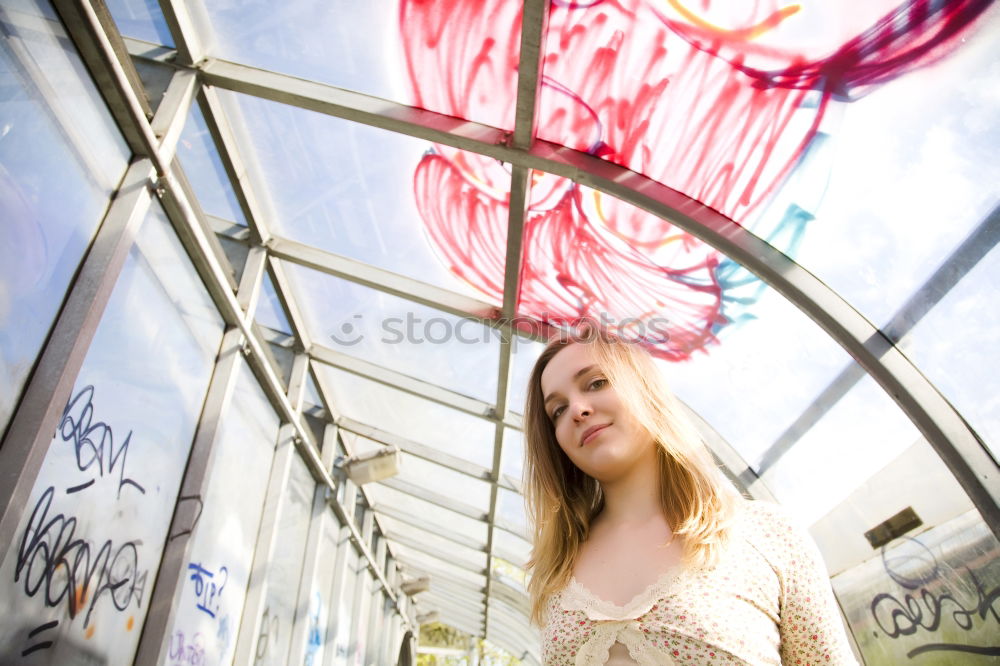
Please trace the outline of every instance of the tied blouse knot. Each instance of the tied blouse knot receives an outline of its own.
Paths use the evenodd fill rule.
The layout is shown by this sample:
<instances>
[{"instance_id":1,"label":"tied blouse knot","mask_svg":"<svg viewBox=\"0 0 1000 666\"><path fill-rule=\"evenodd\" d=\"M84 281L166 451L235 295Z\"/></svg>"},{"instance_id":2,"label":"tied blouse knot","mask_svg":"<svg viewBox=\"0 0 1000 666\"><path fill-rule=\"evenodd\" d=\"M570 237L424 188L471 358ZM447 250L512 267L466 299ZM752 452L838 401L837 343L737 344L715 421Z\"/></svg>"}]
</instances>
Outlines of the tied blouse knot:
<instances>
[{"instance_id":1,"label":"tied blouse knot","mask_svg":"<svg viewBox=\"0 0 1000 666\"><path fill-rule=\"evenodd\" d=\"M622 607L598 598L573 577L567 586L550 597L546 605L542 635L543 663L547 666L652 666L729 664L817 666L857 664L847 640L822 559L810 538L791 524L776 505L762 502L743 502L732 525L730 541L715 567L704 569L681 569L667 572Z\"/></svg>"}]
</instances>

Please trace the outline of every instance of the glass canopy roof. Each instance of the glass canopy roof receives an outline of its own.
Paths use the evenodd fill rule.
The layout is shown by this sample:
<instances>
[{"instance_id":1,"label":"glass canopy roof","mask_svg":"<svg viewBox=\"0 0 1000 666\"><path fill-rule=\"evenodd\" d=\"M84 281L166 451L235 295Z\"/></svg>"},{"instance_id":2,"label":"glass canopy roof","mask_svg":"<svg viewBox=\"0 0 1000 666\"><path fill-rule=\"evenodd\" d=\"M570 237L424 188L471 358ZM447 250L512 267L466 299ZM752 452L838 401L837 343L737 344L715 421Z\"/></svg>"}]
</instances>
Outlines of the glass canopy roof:
<instances>
[{"instance_id":1,"label":"glass canopy roof","mask_svg":"<svg viewBox=\"0 0 1000 666\"><path fill-rule=\"evenodd\" d=\"M194 71L200 83L171 168L189 182L201 214L224 245L236 276L254 248L266 251L267 273L255 316L261 341L309 354L311 398L319 418L338 426L344 449L353 454L394 444L404 451L401 474L363 489L390 553L414 575L430 575L431 591L417 598L421 610L439 610L442 621L538 661L537 638L527 622L523 567L531 548L520 489L523 405L528 371L549 332L588 317L645 342L663 365L678 395L696 416L719 461L747 495L777 499L813 529L829 560L852 561L821 536L827 524L860 535L875 524L842 513L885 470L906 462L915 444L935 450L988 523L997 521L1000 391L998 346L1000 149L1000 8L987 0L774 3L658 1L354 1L108 0L108 5L154 108L162 95L163 72Z\"/></svg>"}]
</instances>

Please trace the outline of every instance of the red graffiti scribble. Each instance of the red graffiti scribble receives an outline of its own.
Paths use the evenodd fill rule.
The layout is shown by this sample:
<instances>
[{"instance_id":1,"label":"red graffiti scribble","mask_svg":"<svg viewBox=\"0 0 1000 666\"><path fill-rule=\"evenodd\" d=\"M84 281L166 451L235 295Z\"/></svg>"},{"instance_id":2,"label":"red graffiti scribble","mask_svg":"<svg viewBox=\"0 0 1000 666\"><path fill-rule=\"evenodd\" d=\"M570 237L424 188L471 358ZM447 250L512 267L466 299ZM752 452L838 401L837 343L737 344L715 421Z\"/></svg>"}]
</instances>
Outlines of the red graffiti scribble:
<instances>
[{"instance_id":1,"label":"red graffiti scribble","mask_svg":"<svg viewBox=\"0 0 1000 666\"><path fill-rule=\"evenodd\" d=\"M745 220L769 200L803 156L832 101L849 101L907 72L947 56L989 5L991 0L925 0L782 4L775 1L591 0L553 1L545 38L537 136L612 161L668 185L738 221ZM534 173L525 225L517 314L557 323L589 318L621 322L631 317L666 318L665 338L649 341L655 354L682 361L711 342L728 320L723 310L726 285L718 270L725 257L670 223L560 177ZM520 3L498 0L401 0L398 18L415 105L507 129L513 128L521 15ZM452 271L491 298L502 301L510 173L495 161L438 145L420 161L413 188L430 240Z\"/></svg>"}]
</instances>

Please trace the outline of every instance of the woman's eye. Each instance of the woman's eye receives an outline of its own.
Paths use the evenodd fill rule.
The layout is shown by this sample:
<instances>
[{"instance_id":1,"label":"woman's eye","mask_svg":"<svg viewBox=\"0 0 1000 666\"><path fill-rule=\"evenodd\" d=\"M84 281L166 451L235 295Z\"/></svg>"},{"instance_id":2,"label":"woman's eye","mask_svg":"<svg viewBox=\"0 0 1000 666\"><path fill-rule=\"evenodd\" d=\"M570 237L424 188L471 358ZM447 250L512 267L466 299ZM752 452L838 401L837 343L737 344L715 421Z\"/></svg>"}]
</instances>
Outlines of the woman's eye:
<instances>
[{"instance_id":1,"label":"woman's eye","mask_svg":"<svg viewBox=\"0 0 1000 666\"><path fill-rule=\"evenodd\" d=\"M590 390L597 390L602 388L608 384L607 379L603 378L597 378L592 381L589 385Z\"/></svg>"},{"instance_id":2,"label":"woman's eye","mask_svg":"<svg viewBox=\"0 0 1000 666\"><path fill-rule=\"evenodd\" d=\"M550 417L553 422L561 415L564 410L564 406L559 406L553 410Z\"/></svg>"}]
</instances>

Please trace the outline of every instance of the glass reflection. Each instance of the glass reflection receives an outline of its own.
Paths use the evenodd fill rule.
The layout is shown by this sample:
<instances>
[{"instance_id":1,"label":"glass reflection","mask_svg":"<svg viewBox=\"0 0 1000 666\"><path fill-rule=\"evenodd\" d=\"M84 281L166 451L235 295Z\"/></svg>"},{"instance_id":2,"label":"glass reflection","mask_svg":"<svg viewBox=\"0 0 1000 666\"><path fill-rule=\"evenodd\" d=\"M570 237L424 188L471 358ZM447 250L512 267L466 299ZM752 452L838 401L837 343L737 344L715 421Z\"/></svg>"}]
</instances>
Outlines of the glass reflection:
<instances>
[{"instance_id":1,"label":"glass reflection","mask_svg":"<svg viewBox=\"0 0 1000 666\"><path fill-rule=\"evenodd\" d=\"M190 648L197 647L209 663L225 663L233 659L246 593L278 430L279 421L246 363L238 361L238 378L232 402L220 419L220 429L214 446L208 487L191 540L174 606L176 610L173 626L168 630L170 658L190 654Z\"/></svg>"},{"instance_id":2,"label":"glass reflection","mask_svg":"<svg viewBox=\"0 0 1000 666\"><path fill-rule=\"evenodd\" d=\"M331 367L318 365L315 369L328 390L327 396L332 402L334 408L346 416L367 425L376 427L391 434L434 447L488 468L492 467L494 425L490 422L355 375Z\"/></svg>"},{"instance_id":3,"label":"glass reflection","mask_svg":"<svg viewBox=\"0 0 1000 666\"><path fill-rule=\"evenodd\" d=\"M454 542L446 538L424 530L417 530L403 522L381 515L378 520L391 544L390 548L395 552L396 543L421 553L425 547L429 552L423 554L433 557L440 553L443 557L442 561L473 570L480 570L485 567L486 561L485 553Z\"/></svg>"},{"instance_id":4,"label":"glass reflection","mask_svg":"<svg viewBox=\"0 0 1000 666\"><path fill-rule=\"evenodd\" d=\"M835 577L833 586L866 663L875 665L903 663L920 658L928 663L985 663L998 653L996 641L1000 624L994 603L1000 592L1000 543L974 510L942 524L921 532L905 535L884 546L867 561Z\"/></svg>"},{"instance_id":5,"label":"glass reflection","mask_svg":"<svg viewBox=\"0 0 1000 666\"><path fill-rule=\"evenodd\" d=\"M914 328L901 344L906 353L973 427L996 461L1000 461L1000 361L995 351L1000 348L1000 273L1000 249L994 246L989 252ZM994 212L992 228L1000 228L1000 217Z\"/></svg>"},{"instance_id":6,"label":"glass reflection","mask_svg":"<svg viewBox=\"0 0 1000 666\"><path fill-rule=\"evenodd\" d=\"M196 103L191 108L177 147L177 157L197 197L200 206L205 213L245 226L247 223L228 177L201 109Z\"/></svg>"},{"instance_id":7,"label":"glass reflection","mask_svg":"<svg viewBox=\"0 0 1000 666\"><path fill-rule=\"evenodd\" d=\"M497 492L497 515L505 522L505 526L512 530L514 534L524 537L526 537L528 533L524 499L522 495L499 488Z\"/></svg>"},{"instance_id":8,"label":"glass reflection","mask_svg":"<svg viewBox=\"0 0 1000 666\"><path fill-rule=\"evenodd\" d=\"M378 484L371 484L365 487L365 491L369 496L374 506L379 507L389 507L428 521L447 526L450 531L455 532L478 542L485 543L487 536L487 527L486 523L455 512L435 504L414 497L397 490Z\"/></svg>"},{"instance_id":9,"label":"glass reflection","mask_svg":"<svg viewBox=\"0 0 1000 666\"><path fill-rule=\"evenodd\" d=\"M877 471L896 458L920 436L916 428L874 380L866 375L849 393L826 412L762 478L783 505L804 524L811 524L825 514Z\"/></svg>"},{"instance_id":10,"label":"glass reflection","mask_svg":"<svg viewBox=\"0 0 1000 666\"><path fill-rule=\"evenodd\" d=\"M519 488L522 481L524 454L524 440L522 432L508 427L504 427L503 438L503 449L501 455L501 471L513 486Z\"/></svg>"},{"instance_id":11,"label":"glass reflection","mask_svg":"<svg viewBox=\"0 0 1000 666\"><path fill-rule=\"evenodd\" d=\"M16 540L7 547L0 572L0 596L5 600L7 617L19 617L18 624L0 624L0 650L39 652L32 658L43 664L77 663L81 654L102 663L131 663L148 609L147 599L154 581L222 333L223 322L158 205L154 204L122 269L24 511ZM76 530L70 542L59 530ZM114 595L107 593L114 573ZM84 570L86 562L105 562ZM90 560L102 551L104 560Z\"/></svg>"},{"instance_id":12,"label":"glass reflection","mask_svg":"<svg viewBox=\"0 0 1000 666\"><path fill-rule=\"evenodd\" d=\"M276 536L273 556L266 564L268 580L267 596L262 613L260 634L256 637L256 664L280 666L287 663L291 642L291 629L295 619L300 578L313 503L314 481L306 465L297 453L293 452L289 477Z\"/></svg>"},{"instance_id":13,"label":"glass reflection","mask_svg":"<svg viewBox=\"0 0 1000 666\"><path fill-rule=\"evenodd\" d=\"M301 308L308 331L318 344L491 404L495 402L500 333L497 329L364 286L285 262L284 266L294 300Z\"/></svg>"},{"instance_id":14,"label":"glass reflection","mask_svg":"<svg viewBox=\"0 0 1000 666\"><path fill-rule=\"evenodd\" d=\"M259 324L288 335L292 335L291 326L286 315L269 274L265 273L263 277L262 289L254 316ZM322 404L317 401L312 404Z\"/></svg>"},{"instance_id":15,"label":"glass reflection","mask_svg":"<svg viewBox=\"0 0 1000 666\"><path fill-rule=\"evenodd\" d=\"M174 44L158 0L106 0L106 4L114 19L120 33L124 36L140 39L149 42L166 46L174 46Z\"/></svg>"},{"instance_id":16,"label":"glass reflection","mask_svg":"<svg viewBox=\"0 0 1000 666\"><path fill-rule=\"evenodd\" d=\"M0 78L4 92L0 99L0 276L0 383L0 427L5 428L81 260L88 247L127 165L130 154L72 45L48 4L26 1L0 6Z\"/></svg>"},{"instance_id":17,"label":"glass reflection","mask_svg":"<svg viewBox=\"0 0 1000 666\"><path fill-rule=\"evenodd\" d=\"M419 213L414 195L414 171L429 147L425 141L309 111L244 95L219 93L235 133L247 139L240 143L241 153L273 233L440 287L472 295L482 296L438 256L427 236L420 230ZM510 186L507 177L498 196L505 196ZM479 157L465 154L468 159L479 162Z\"/></svg>"},{"instance_id":18,"label":"glass reflection","mask_svg":"<svg viewBox=\"0 0 1000 666\"><path fill-rule=\"evenodd\" d=\"M411 483L419 487L451 499L462 504L479 509L485 513L489 511L490 487L486 482L408 453L402 452L398 475L391 477ZM364 454L386 448L385 446L369 439L342 430L341 435L350 442L353 455Z\"/></svg>"}]
</instances>

